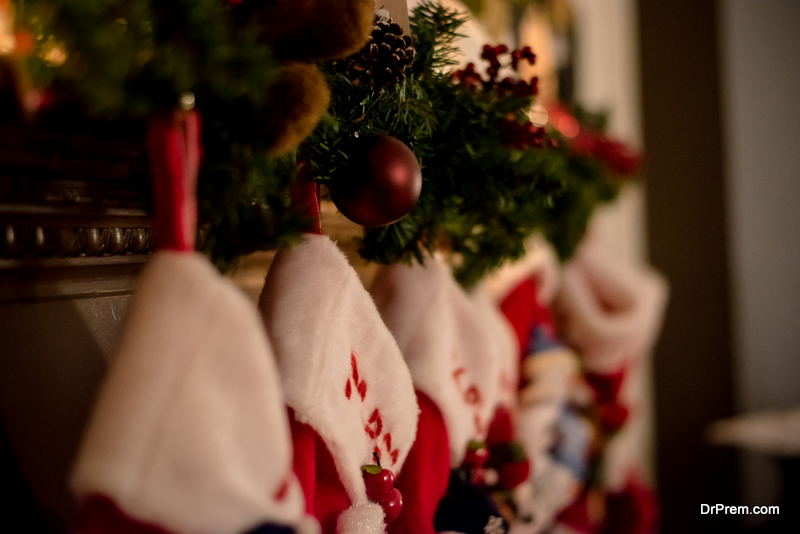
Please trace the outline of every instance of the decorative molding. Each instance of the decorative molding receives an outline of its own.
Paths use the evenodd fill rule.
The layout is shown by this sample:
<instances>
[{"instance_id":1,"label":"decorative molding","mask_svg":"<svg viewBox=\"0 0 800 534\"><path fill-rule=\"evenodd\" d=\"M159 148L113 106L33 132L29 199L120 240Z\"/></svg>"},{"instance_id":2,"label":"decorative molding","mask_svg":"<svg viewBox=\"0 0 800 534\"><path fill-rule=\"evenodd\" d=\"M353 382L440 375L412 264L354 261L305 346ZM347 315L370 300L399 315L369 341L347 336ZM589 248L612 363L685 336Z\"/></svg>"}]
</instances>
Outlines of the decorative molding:
<instances>
[{"instance_id":1,"label":"decorative molding","mask_svg":"<svg viewBox=\"0 0 800 534\"><path fill-rule=\"evenodd\" d=\"M152 247L153 234L151 228L72 228L6 225L3 229L0 238L0 258L7 259L40 258L66 258L112 256L147 254Z\"/></svg>"},{"instance_id":2,"label":"decorative molding","mask_svg":"<svg viewBox=\"0 0 800 534\"><path fill-rule=\"evenodd\" d=\"M151 249L153 240L150 201L150 189L144 152L137 143L113 135L62 133L21 125L1 125L0 130L0 260L39 260L37 265L46 266L54 259L75 258L96 258L91 264L97 264L97 258L146 255ZM7 267L10 262L1 262L0 268Z\"/></svg>"}]
</instances>

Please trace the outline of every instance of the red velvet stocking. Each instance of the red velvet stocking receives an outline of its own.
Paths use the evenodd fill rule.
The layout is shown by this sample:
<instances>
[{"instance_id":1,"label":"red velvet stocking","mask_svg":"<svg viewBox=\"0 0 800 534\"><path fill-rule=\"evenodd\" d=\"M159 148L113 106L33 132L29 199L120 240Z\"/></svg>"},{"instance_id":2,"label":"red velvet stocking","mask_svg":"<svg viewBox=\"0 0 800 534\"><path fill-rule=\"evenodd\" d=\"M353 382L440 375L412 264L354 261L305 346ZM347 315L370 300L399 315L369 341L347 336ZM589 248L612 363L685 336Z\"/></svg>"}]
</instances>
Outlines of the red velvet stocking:
<instances>
[{"instance_id":1,"label":"red velvet stocking","mask_svg":"<svg viewBox=\"0 0 800 534\"><path fill-rule=\"evenodd\" d=\"M317 518L321 525L323 534L335 534L339 515L351 506L350 500L340 480L332 457L328 449L317 432L308 425L298 422L295 418L293 410L289 409L290 426L292 434L294 466L295 473L302 487L306 501L306 511Z\"/></svg>"},{"instance_id":2,"label":"red velvet stocking","mask_svg":"<svg viewBox=\"0 0 800 534\"><path fill-rule=\"evenodd\" d=\"M417 436L395 485L402 493L404 502L402 514L387 527L388 534L435 534L434 517L440 501L447 490L450 472L450 457L447 432L443 418L439 410L427 395L417 390L417 399L420 410L417 431Z\"/></svg>"}]
</instances>

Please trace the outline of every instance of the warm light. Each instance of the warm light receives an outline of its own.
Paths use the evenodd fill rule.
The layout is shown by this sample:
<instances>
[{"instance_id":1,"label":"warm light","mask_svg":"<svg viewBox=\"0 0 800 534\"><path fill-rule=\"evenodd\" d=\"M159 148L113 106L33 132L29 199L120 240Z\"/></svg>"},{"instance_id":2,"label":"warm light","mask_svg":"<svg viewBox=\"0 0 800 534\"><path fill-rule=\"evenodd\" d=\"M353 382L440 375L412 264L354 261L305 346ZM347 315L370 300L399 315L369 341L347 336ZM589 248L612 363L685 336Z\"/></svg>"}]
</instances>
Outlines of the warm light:
<instances>
[{"instance_id":1,"label":"warm light","mask_svg":"<svg viewBox=\"0 0 800 534\"><path fill-rule=\"evenodd\" d=\"M573 138L577 136L580 130L579 122L573 117L568 115L564 115L558 119L557 129L567 138Z\"/></svg>"},{"instance_id":2,"label":"warm light","mask_svg":"<svg viewBox=\"0 0 800 534\"><path fill-rule=\"evenodd\" d=\"M573 138L577 136L580 131L580 125L576 118L569 114L559 109L558 109L550 113L550 123L567 138Z\"/></svg>"},{"instance_id":3,"label":"warm light","mask_svg":"<svg viewBox=\"0 0 800 534\"><path fill-rule=\"evenodd\" d=\"M11 20L9 2L6 0L0 0L0 54L8 54L14 51L16 43L11 26Z\"/></svg>"},{"instance_id":4,"label":"warm light","mask_svg":"<svg viewBox=\"0 0 800 534\"><path fill-rule=\"evenodd\" d=\"M61 47L57 46L53 46L43 54L41 57L51 65L57 67L63 64L67 60L67 55Z\"/></svg>"},{"instance_id":5,"label":"warm light","mask_svg":"<svg viewBox=\"0 0 800 534\"><path fill-rule=\"evenodd\" d=\"M548 123L549 115L545 107L541 105L536 105L531 108L529 115L529 119L535 126L540 127L544 126Z\"/></svg>"}]
</instances>

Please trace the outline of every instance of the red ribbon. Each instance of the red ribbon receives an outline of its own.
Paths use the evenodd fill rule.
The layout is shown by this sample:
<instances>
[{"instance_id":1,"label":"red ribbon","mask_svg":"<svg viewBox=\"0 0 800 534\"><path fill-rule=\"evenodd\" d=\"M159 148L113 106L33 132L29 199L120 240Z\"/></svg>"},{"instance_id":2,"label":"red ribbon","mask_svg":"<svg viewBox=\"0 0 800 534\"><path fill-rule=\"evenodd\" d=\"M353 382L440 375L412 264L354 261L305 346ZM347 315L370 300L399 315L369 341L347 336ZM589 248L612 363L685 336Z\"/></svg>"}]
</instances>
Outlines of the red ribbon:
<instances>
[{"instance_id":1,"label":"red ribbon","mask_svg":"<svg viewBox=\"0 0 800 534\"><path fill-rule=\"evenodd\" d=\"M299 207L307 217L311 219L310 226L306 231L313 234L322 234L320 215L320 209L319 186L311 179L311 164L307 162L302 162L296 181L291 192L293 204Z\"/></svg>"},{"instance_id":2,"label":"red ribbon","mask_svg":"<svg viewBox=\"0 0 800 534\"><path fill-rule=\"evenodd\" d=\"M186 112L174 112L170 115L153 117L149 120L147 128L146 147L150 163L155 210L154 229L155 244L158 249L188 252L194 251L197 220L197 182L202 150L200 142L200 118L194 110Z\"/></svg>"}]
</instances>

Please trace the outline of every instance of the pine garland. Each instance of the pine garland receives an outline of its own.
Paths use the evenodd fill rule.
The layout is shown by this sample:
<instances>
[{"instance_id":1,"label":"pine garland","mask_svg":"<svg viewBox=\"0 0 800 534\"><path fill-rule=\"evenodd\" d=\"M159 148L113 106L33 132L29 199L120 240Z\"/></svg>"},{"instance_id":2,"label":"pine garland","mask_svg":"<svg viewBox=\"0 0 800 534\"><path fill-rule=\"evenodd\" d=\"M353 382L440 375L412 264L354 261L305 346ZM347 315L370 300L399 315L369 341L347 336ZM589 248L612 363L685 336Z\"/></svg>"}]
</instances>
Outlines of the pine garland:
<instances>
[{"instance_id":1,"label":"pine garland","mask_svg":"<svg viewBox=\"0 0 800 534\"><path fill-rule=\"evenodd\" d=\"M459 84L449 69L454 65L454 43L466 18L454 11L428 1L415 8L411 20L417 56L407 80L382 94L352 85L342 69L335 63L328 69L333 98L329 119L301 150L310 156L320 181L336 183L338 173L347 173L348 145L363 136L387 133L409 144L420 162L423 172L423 189L418 203L409 215L391 226L365 229L359 251L365 259L387 264L424 260L428 251L443 250L449 252L457 279L468 287L507 259L522 256L524 240L544 222L545 209L553 202L553 195L562 189L563 154L543 143L543 134L539 136L539 146L514 147L504 135L509 123L523 127L529 122L525 113L531 104L533 86L521 84L530 90L520 92L506 80L499 80L494 76L479 83L466 75ZM497 62L490 52L489 62Z\"/></svg>"},{"instance_id":2,"label":"pine garland","mask_svg":"<svg viewBox=\"0 0 800 534\"><path fill-rule=\"evenodd\" d=\"M198 190L200 217L198 246L224 271L242 254L275 248L298 238L306 222L290 203L290 189L296 177L298 160L311 163L317 182L331 184L348 172L349 156L361 138L387 133L406 143L415 152L423 171L423 189L416 207L402 220L386 227L365 229L359 249L365 259L382 263L422 261L434 249L447 252L458 280L468 287L508 259L521 257L528 235L541 230L565 259L573 252L596 205L614 198L620 183L607 177L631 172L636 159L601 134L602 123L574 110L587 134L571 140L554 131L534 128L527 116L535 91L535 82L499 78L500 67L534 59L529 49L510 52L506 47L485 47L483 58L489 63L488 76L480 76L473 67L454 73L457 40L465 16L427 0L413 10L411 22L415 59L396 85L355 83L346 59L320 63L331 91L331 109L299 151L279 158L269 155L270 132L264 131L265 118L275 111L269 95L282 69L261 37L257 5L211 0L28 0L15 2L18 27L34 35L35 47L28 57L29 70L39 85L53 88L58 108L79 109L79 116L122 121L137 130L146 116L176 107L182 95L192 92L204 122L204 158Z\"/></svg>"},{"instance_id":3,"label":"pine garland","mask_svg":"<svg viewBox=\"0 0 800 534\"><path fill-rule=\"evenodd\" d=\"M96 0L80 1L58 0L19 0L15 2L18 25L35 35L37 49L28 58L28 67L36 82L41 86L53 84L61 100L71 98L91 116L109 119L138 117L175 108L182 94L192 91L200 102L208 105L244 98L257 104L265 103L269 88L280 72L268 45L259 41L259 28L247 20L237 20L233 5L219 0Z\"/></svg>"}]
</instances>

